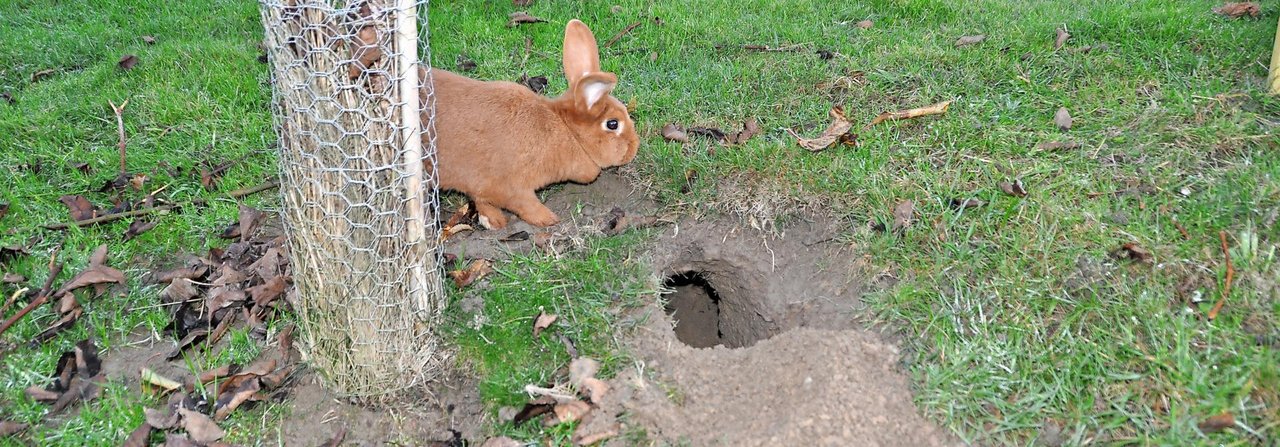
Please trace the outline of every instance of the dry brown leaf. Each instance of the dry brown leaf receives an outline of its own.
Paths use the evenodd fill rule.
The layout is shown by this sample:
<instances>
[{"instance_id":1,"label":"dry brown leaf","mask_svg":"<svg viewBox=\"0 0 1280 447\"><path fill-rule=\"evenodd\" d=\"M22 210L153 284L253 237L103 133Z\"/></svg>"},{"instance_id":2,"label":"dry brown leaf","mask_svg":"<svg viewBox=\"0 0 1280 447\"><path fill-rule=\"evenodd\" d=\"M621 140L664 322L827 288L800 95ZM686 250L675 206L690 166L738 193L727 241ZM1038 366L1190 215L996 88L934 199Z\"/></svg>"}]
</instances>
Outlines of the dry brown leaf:
<instances>
[{"instance_id":1,"label":"dry brown leaf","mask_svg":"<svg viewBox=\"0 0 1280 447\"><path fill-rule=\"evenodd\" d=\"M668 141L674 141L682 143L689 143L689 138L686 132L682 130L675 123L667 123L661 130L662 137Z\"/></svg>"},{"instance_id":2,"label":"dry brown leaf","mask_svg":"<svg viewBox=\"0 0 1280 447\"><path fill-rule=\"evenodd\" d=\"M506 26L509 27L514 27L523 24L546 22L546 20L529 15L527 12L521 11L509 13L509 20Z\"/></svg>"},{"instance_id":3,"label":"dry brown leaf","mask_svg":"<svg viewBox=\"0 0 1280 447\"><path fill-rule=\"evenodd\" d=\"M138 57L132 54L128 54L121 57L117 64L120 69L127 70L132 69L138 62Z\"/></svg>"},{"instance_id":4,"label":"dry brown leaf","mask_svg":"<svg viewBox=\"0 0 1280 447\"><path fill-rule=\"evenodd\" d=\"M1053 141L1051 142L1042 142L1036 146L1036 151L1048 151L1078 149L1081 145L1077 142L1073 142Z\"/></svg>"},{"instance_id":5,"label":"dry brown leaf","mask_svg":"<svg viewBox=\"0 0 1280 447\"><path fill-rule=\"evenodd\" d=\"M247 379L240 381L239 385L233 390L223 391L216 400L214 418L216 420L224 420L233 411L249 399L261 389L260 376L252 376Z\"/></svg>"},{"instance_id":6,"label":"dry brown leaf","mask_svg":"<svg viewBox=\"0 0 1280 447\"><path fill-rule=\"evenodd\" d=\"M514 242L525 241L530 238L530 234L526 231L522 230L508 235L504 237L499 239L499 242Z\"/></svg>"},{"instance_id":7,"label":"dry brown leaf","mask_svg":"<svg viewBox=\"0 0 1280 447\"><path fill-rule=\"evenodd\" d=\"M1209 433L1219 432L1228 428L1236 426L1233 414L1230 412L1225 412L1220 414L1209 417L1199 423L1198 426L1202 432Z\"/></svg>"},{"instance_id":8,"label":"dry brown leaf","mask_svg":"<svg viewBox=\"0 0 1280 447\"><path fill-rule=\"evenodd\" d=\"M59 296L80 288L92 285L111 283L122 283L126 280L122 271L105 265L105 259L107 252L107 245L103 244L97 248L91 257L89 266L74 277L67 283L63 285L54 296Z\"/></svg>"},{"instance_id":9,"label":"dry brown leaf","mask_svg":"<svg viewBox=\"0 0 1280 447\"><path fill-rule=\"evenodd\" d=\"M555 314L550 314L540 311L540 313L536 316L533 327L533 335L536 339L544 330L548 328L557 320L558 316Z\"/></svg>"},{"instance_id":10,"label":"dry brown leaf","mask_svg":"<svg viewBox=\"0 0 1280 447\"><path fill-rule=\"evenodd\" d=\"M1063 46L1071 36L1064 27L1062 28L1057 28L1056 30L1057 36L1055 41L1053 47L1055 51L1061 49Z\"/></svg>"},{"instance_id":11,"label":"dry brown leaf","mask_svg":"<svg viewBox=\"0 0 1280 447\"><path fill-rule=\"evenodd\" d=\"M1065 131L1069 130L1073 124L1073 119L1069 111L1064 107L1060 107L1055 114L1053 122L1060 130Z\"/></svg>"},{"instance_id":12,"label":"dry brown leaf","mask_svg":"<svg viewBox=\"0 0 1280 447\"><path fill-rule=\"evenodd\" d=\"M0 219L3 219L8 213L10 209L10 204L6 202L0 202Z\"/></svg>"},{"instance_id":13,"label":"dry brown leaf","mask_svg":"<svg viewBox=\"0 0 1280 447\"><path fill-rule=\"evenodd\" d=\"M199 291L194 287L194 283L190 280L185 278L177 278L171 282L166 288L161 291L161 295L163 302L168 303L183 301L188 300L198 295Z\"/></svg>"},{"instance_id":14,"label":"dry brown leaf","mask_svg":"<svg viewBox=\"0 0 1280 447\"><path fill-rule=\"evenodd\" d=\"M203 447L202 445L193 441L187 436L178 433L174 433L166 433L165 442L162 447Z\"/></svg>"},{"instance_id":15,"label":"dry brown leaf","mask_svg":"<svg viewBox=\"0 0 1280 447\"><path fill-rule=\"evenodd\" d=\"M1260 6L1255 2L1227 2L1220 6L1213 8L1214 13L1231 18L1238 18L1246 15L1257 18L1261 13Z\"/></svg>"},{"instance_id":16,"label":"dry brown leaf","mask_svg":"<svg viewBox=\"0 0 1280 447\"><path fill-rule=\"evenodd\" d=\"M536 76L530 77L526 75L522 75L520 79L516 82L525 86L535 93L540 94L545 90L549 83L548 79L544 76Z\"/></svg>"},{"instance_id":17,"label":"dry brown leaf","mask_svg":"<svg viewBox=\"0 0 1280 447\"><path fill-rule=\"evenodd\" d=\"M492 262L486 259L477 259L470 264L466 269L456 270L449 272L449 276L453 279L456 287L461 288L465 287L477 281L492 272Z\"/></svg>"},{"instance_id":18,"label":"dry brown leaf","mask_svg":"<svg viewBox=\"0 0 1280 447\"><path fill-rule=\"evenodd\" d=\"M1154 261L1154 257L1152 253L1139 245L1135 242L1129 242L1124 244L1120 247L1112 251L1111 255L1117 259L1126 260L1130 260L1142 263L1150 264Z\"/></svg>"},{"instance_id":19,"label":"dry brown leaf","mask_svg":"<svg viewBox=\"0 0 1280 447\"><path fill-rule=\"evenodd\" d=\"M902 232L912 223L914 211L914 202L910 200L905 200L895 205L893 212L894 219L892 229L895 232Z\"/></svg>"},{"instance_id":20,"label":"dry brown leaf","mask_svg":"<svg viewBox=\"0 0 1280 447\"><path fill-rule=\"evenodd\" d=\"M749 118L744 123L743 130L735 134L726 137L726 142L730 144L741 144L746 142L761 132L758 122L755 118Z\"/></svg>"},{"instance_id":21,"label":"dry brown leaf","mask_svg":"<svg viewBox=\"0 0 1280 447\"><path fill-rule=\"evenodd\" d=\"M949 201L952 207L958 210L962 210L970 208L982 206L985 202L977 198L969 198L965 199L957 198L953 198Z\"/></svg>"},{"instance_id":22,"label":"dry brown leaf","mask_svg":"<svg viewBox=\"0 0 1280 447\"><path fill-rule=\"evenodd\" d=\"M64 195L58 199L67 206L73 221L81 221L91 219L97 217L100 213L99 209L82 196L78 195Z\"/></svg>"},{"instance_id":23,"label":"dry brown leaf","mask_svg":"<svg viewBox=\"0 0 1280 447\"><path fill-rule=\"evenodd\" d=\"M500 436L487 439L480 447L522 447L526 444L505 436Z\"/></svg>"},{"instance_id":24,"label":"dry brown leaf","mask_svg":"<svg viewBox=\"0 0 1280 447\"><path fill-rule=\"evenodd\" d=\"M961 36L954 44L957 47L962 47L971 45L976 44L982 42L986 39L986 36L982 34L978 35Z\"/></svg>"},{"instance_id":25,"label":"dry brown leaf","mask_svg":"<svg viewBox=\"0 0 1280 447\"><path fill-rule=\"evenodd\" d=\"M559 424L575 422L581 419L592 410L590 405L583 401L576 400L555 405L552 411L552 417L548 417L545 421L545 426L553 426Z\"/></svg>"},{"instance_id":26,"label":"dry brown leaf","mask_svg":"<svg viewBox=\"0 0 1280 447\"><path fill-rule=\"evenodd\" d=\"M908 119L945 113L952 101L948 100L927 106L892 112L884 112L875 117L866 127L870 127L885 121Z\"/></svg>"},{"instance_id":27,"label":"dry brown leaf","mask_svg":"<svg viewBox=\"0 0 1280 447\"><path fill-rule=\"evenodd\" d=\"M153 45L157 42L156 38L150 35L143 35L145 36L141 36L141 40L145 43L149 45Z\"/></svg>"},{"instance_id":28,"label":"dry brown leaf","mask_svg":"<svg viewBox=\"0 0 1280 447\"><path fill-rule=\"evenodd\" d=\"M1000 189L1007 195L1018 197L1026 197L1028 194L1019 178L1013 182L1000 182L999 185Z\"/></svg>"},{"instance_id":29,"label":"dry brown leaf","mask_svg":"<svg viewBox=\"0 0 1280 447\"><path fill-rule=\"evenodd\" d=\"M209 444L217 441L223 437L225 433L221 428L216 425L212 419L202 413L184 408L178 408L177 411L182 417L182 424L185 430L193 441L200 444Z\"/></svg>"},{"instance_id":30,"label":"dry brown leaf","mask_svg":"<svg viewBox=\"0 0 1280 447\"><path fill-rule=\"evenodd\" d=\"M14 435L23 431L29 426L26 424L5 420L0 422L0 438Z\"/></svg>"},{"instance_id":31,"label":"dry brown leaf","mask_svg":"<svg viewBox=\"0 0 1280 447\"><path fill-rule=\"evenodd\" d=\"M199 375L198 378L199 383L204 384L227 376L232 373L232 365L226 364L219 367L204 372Z\"/></svg>"},{"instance_id":32,"label":"dry brown leaf","mask_svg":"<svg viewBox=\"0 0 1280 447\"><path fill-rule=\"evenodd\" d=\"M237 303L242 303L247 297L245 291L239 287L234 285L225 285L216 287L208 293L207 307L210 312L215 312L218 310Z\"/></svg>"},{"instance_id":33,"label":"dry brown leaf","mask_svg":"<svg viewBox=\"0 0 1280 447\"><path fill-rule=\"evenodd\" d=\"M835 106L828 112L833 121L819 136L812 139L803 138L790 129L786 129L792 136L796 138L799 145L811 151L816 152L822 151L838 143L845 144L857 144L857 136L851 132L852 127L841 106Z\"/></svg>"},{"instance_id":34,"label":"dry brown leaf","mask_svg":"<svg viewBox=\"0 0 1280 447\"><path fill-rule=\"evenodd\" d=\"M856 23L855 26L860 29L869 29L873 27L873 22L870 20L863 20Z\"/></svg>"},{"instance_id":35,"label":"dry brown leaf","mask_svg":"<svg viewBox=\"0 0 1280 447\"><path fill-rule=\"evenodd\" d=\"M124 235L124 240L128 241L154 228L158 223L154 221L146 221L141 219L137 219L130 223L130 224Z\"/></svg>"},{"instance_id":36,"label":"dry brown leaf","mask_svg":"<svg viewBox=\"0 0 1280 447\"><path fill-rule=\"evenodd\" d=\"M274 277L260 285L249 288L247 292L253 301L256 307L266 306L283 294L290 284L291 277L284 275Z\"/></svg>"},{"instance_id":37,"label":"dry brown leaf","mask_svg":"<svg viewBox=\"0 0 1280 447\"><path fill-rule=\"evenodd\" d=\"M265 213L261 211L242 204L239 207L238 218L239 234L241 242L247 242L255 235L263 220Z\"/></svg>"},{"instance_id":38,"label":"dry brown leaf","mask_svg":"<svg viewBox=\"0 0 1280 447\"><path fill-rule=\"evenodd\" d=\"M152 432L153 428L150 424L144 422L128 436L123 443L121 447L147 447L150 445L149 438Z\"/></svg>"},{"instance_id":39,"label":"dry brown leaf","mask_svg":"<svg viewBox=\"0 0 1280 447\"><path fill-rule=\"evenodd\" d=\"M26 395L33 400L41 402L50 402L55 401L59 398L60 393L55 391L49 390L39 386L30 386L25 391Z\"/></svg>"},{"instance_id":40,"label":"dry brown leaf","mask_svg":"<svg viewBox=\"0 0 1280 447\"><path fill-rule=\"evenodd\" d=\"M467 224L458 224L452 226L446 227L442 230L440 240L445 241L457 234L467 231L473 231L474 229L471 225Z\"/></svg>"},{"instance_id":41,"label":"dry brown leaf","mask_svg":"<svg viewBox=\"0 0 1280 447\"><path fill-rule=\"evenodd\" d=\"M141 384L145 389L149 386L158 388L165 393L174 391L182 387L181 383L163 376L146 367L140 367L140 374Z\"/></svg>"}]
</instances>

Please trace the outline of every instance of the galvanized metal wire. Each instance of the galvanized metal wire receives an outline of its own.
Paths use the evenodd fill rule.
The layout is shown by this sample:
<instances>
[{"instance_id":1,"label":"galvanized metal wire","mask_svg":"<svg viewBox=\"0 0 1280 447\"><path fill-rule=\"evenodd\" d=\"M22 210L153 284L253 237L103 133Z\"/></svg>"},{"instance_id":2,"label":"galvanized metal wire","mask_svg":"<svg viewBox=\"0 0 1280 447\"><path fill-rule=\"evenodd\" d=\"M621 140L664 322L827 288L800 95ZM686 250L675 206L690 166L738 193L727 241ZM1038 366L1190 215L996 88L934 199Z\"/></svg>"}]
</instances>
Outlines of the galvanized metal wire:
<instances>
[{"instance_id":1,"label":"galvanized metal wire","mask_svg":"<svg viewBox=\"0 0 1280 447\"><path fill-rule=\"evenodd\" d=\"M278 137L284 224L289 236L303 357L335 393L360 400L381 400L432 379L441 369L448 354L435 330L445 301L440 266L438 180L435 176L434 97L431 91L426 0L259 0L271 73L274 120Z\"/></svg>"}]
</instances>

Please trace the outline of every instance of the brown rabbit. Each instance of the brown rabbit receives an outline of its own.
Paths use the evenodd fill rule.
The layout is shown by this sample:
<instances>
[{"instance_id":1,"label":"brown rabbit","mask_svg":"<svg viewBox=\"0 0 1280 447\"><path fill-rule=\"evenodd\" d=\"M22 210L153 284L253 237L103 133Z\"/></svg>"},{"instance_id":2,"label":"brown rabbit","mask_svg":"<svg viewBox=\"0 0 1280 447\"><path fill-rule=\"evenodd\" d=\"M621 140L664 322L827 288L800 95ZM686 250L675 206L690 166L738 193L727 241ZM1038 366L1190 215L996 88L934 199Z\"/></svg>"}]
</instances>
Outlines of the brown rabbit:
<instances>
[{"instance_id":1,"label":"brown rabbit","mask_svg":"<svg viewBox=\"0 0 1280 447\"><path fill-rule=\"evenodd\" d=\"M442 70L433 70L436 106L435 126L438 170L441 188L463 192L474 201L482 225L494 229L504 228L508 222L501 209L510 210L524 221L536 226L550 226L559 222L559 218L537 199L536 190L552 184L566 181L592 183L604 168L626 164L636 156L639 140L625 105L610 94L617 82L615 74L601 71L596 39L584 23L574 18L565 27L563 63L569 89L559 98L546 98L519 84L502 81L483 82Z\"/></svg>"}]
</instances>

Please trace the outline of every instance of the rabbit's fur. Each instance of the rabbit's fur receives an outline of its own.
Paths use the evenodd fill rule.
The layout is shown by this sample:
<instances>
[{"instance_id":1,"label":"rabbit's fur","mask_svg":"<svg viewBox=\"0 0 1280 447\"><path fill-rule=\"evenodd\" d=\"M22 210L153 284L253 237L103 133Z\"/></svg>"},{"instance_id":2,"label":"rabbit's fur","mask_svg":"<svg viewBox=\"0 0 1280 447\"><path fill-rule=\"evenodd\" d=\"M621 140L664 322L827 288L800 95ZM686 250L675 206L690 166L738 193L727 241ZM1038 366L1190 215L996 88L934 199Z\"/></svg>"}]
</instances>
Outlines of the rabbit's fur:
<instances>
[{"instance_id":1,"label":"rabbit's fur","mask_svg":"<svg viewBox=\"0 0 1280 447\"><path fill-rule=\"evenodd\" d=\"M639 140L625 105L609 94L618 81L614 74L600 71L597 43L592 33L581 21L575 19L566 24L563 63L569 89L559 98L546 98L517 83L501 81L479 81L438 69L432 69L436 105L435 126L438 170L441 188L463 192L474 202L481 224L492 229L504 228L508 222L502 210L508 210L534 226L550 226L559 222L559 218L538 199L535 190L552 184L566 181L592 183L604 168L626 164L636 156ZM615 123L617 130L608 129Z\"/></svg>"}]
</instances>

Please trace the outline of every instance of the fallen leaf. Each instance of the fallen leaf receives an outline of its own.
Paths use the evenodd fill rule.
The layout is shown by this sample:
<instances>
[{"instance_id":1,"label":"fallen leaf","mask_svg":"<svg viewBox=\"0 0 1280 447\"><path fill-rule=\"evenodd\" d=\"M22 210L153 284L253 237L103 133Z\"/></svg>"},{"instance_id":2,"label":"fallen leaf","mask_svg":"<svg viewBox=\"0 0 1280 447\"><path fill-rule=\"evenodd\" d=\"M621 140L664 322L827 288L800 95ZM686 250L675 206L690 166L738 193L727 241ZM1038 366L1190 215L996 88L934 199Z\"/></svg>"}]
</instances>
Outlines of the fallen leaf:
<instances>
[{"instance_id":1,"label":"fallen leaf","mask_svg":"<svg viewBox=\"0 0 1280 447\"><path fill-rule=\"evenodd\" d=\"M107 254L108 246L104 244L97 248L91 256L89 265L56 292L54 296L59 296L83 287L97 284L116 283L121 284L126 280L122 271L105 265L105 259Z\"/></svg>"},{"instance_id":2,"label":"fallen leaf","mask_svg":"<svg viewBox=\"0 0 1280 447\"><path fill-rule=\"evenodd\" d=\"M128 241L154 228L158 223L154 221L147 221L139 219L132 221L124 235L124 240Z\"/></svg>"},{"instance_id":3,"label":"fallen leaf","mask_svg":"<svg viewBox=\"0 0 1280 447\"><path fill-rule=\"evenodd\" d=\"M26 424L5 420L0 422L0 437L8 437L23 431L29 426Z\"/></svg>"},{"instance_id":4,"label":"fallen leaf","mask_svg":"<svg viewBox=\"0 0 1280 447\"><path fill-rule=\"evenodd\" d=\"M873 27L873 22L870 20L864 20L857 22L855 25L857 28L865 30Z\"/></svg>"},{"instance_id":5,"label":"fallen leaf","mask_svg":"<svg viewBox=\"0 0 1280 447\"><path fill-rule=\"evenodd\" d=\"M214 165L209 161L206 160L200 170L201 184L206 190L212 191L216 190L220 180L227 170L236 163L234 160L227 161L220 164Z\"/></svg>"},{"instance_id":6,"label":"fallen leaf","mask_svg":"<svg viewBox=\"0 0 1280 447\"><path fill-rule=\"evenodd\" d=\"M480 447L522 447L526 444L505 436L500 436L487 439Z\"/></svg>"},{"instance_id":7,"label":"fallen leaf","mask_svg":"<svg viewBox=\"0 0 1280 447\"><path fill-rule=\"evenodd\" d=\"M208 309L211 313L232 305L243 303L247 297L245 291L236 285L223 285L213 288L208 294L208 299L206 303Z\"/></svg>"},{"instance_id":8,"label":"fallen leaf","mask_svg":"<svg viewBox=\"0 0 1280 447\"><path fill-rule=\"evenodd\" d=\"M970 208L982 206L985 202L977 198L969 198L965 199L957 198L952 198L950 201L950 205L957 210L962 210Z\"/></svg>"},{"instance_id":9,"label":"fallen leaf","mask_svg":"<svg viewBox=\"0 0 1280 447\"><path fill-rule=\"evenodd\" d=\"M908 119L945 113L952 101L948 100L927 106L891 112L884 112L876 116L866 127L870 127L885 121Z\"/></svg>"},{"instance_id":10,"label":"fallen leaf","mask_svg":"<svg viewBox=\"0 0 1280 447\"><path fill-rule=\"evenodd\" d=\"M209 330L206 326L205 328L195 328L187 333L166 356L166 360L171 361L180 357L185 350L205 339L209 335Z\"/></svg>"},{"instance_id":11,"label":"fallen leaf","mask_svg":"<svg viewBox=\"0 0 1280 447\"><path fill-rule=\"evenodd\" d=\"M1057 36L1053 46L1054 51L1061 49L1063 46L1071 36L1065 28L1057 28L1056 30Z\"/></svg>"},{"instance_id":12,"label":"fallen leaf","mask_svg":"<svg viewBox=\"0 0 1280 447\"><path fill-rule=\"evenodd\" d=\"M194 283L190 280L185 278L177 278L171 282L166 288L161 291L162 302L167 303L186 301L198 295L199 291L194 287Z\"/></svg>"},{"instance_id":13,"label":"fallen leaf","mask_svg":"<svg viewBox=\"0 0 1280 447\"><path fill-rule=\"evenodd\" d=\"M454 281L456 287L461 288L465 287L477 281L492 272L492 262L486 259L477 259L470 264L470 266L465 269L450 271L449 275Z\"/></svg>"},{"instance_id":14,"label":"fallen leaf","mask_svg":"<svg viewBox=\"0 0 1280 447\"><path fill-rule=\"evenodd\" d=\"M1123 260L1129 260L1144 263L1152 263L1154 259L1154 255L1134 242L1129 242L1124 244L1120 247L1112 251L1111 255L1115 258Z\"/></svg>"},{"instance_id":15,"label":"fallen leaf","mask_svg":"<svg viewBox=\"0 0 1280 447\"><path fill-rule=\"evenodd\" d=\"M55 69L43 69L35 72L31 75L30 80L32 83L37 82L55 73Z\"/></svg>"},{"instance_id":16,"label":"fallen leaf","mask_svg":"<svg viewBox=\"0 0 1280 447\"><path fill-rule=\"evenodd\" d=\"M467 231L473 231L474 229L471 225L467 224L460 224L447 227L442 230L440 240L444 241L459 233Z\"/></svg>"},{"instance_id":17,"label":"fallen leaf","mask_svg":"<svg viewBox=\"0 0 1280 447\"><path fill-rule=\"evenodd\" d=\"M254 303L255 307L266 306L284 293L290 283L291 277L282 275L274 277L262 284L249 288L247 291Z\"/></svg>"},{"instance_id":18,"label":"fallen leaf","mask_svg":"<svg viewBox=\"0 0 1280 447\"><path fill-rule=\"evenodd\" d=\"M344 440L347 433L346 426L339 428L337 432L327 441L320 447L337 447L341 446ZM523 0L523 1L532 1L530 0ZM522 0L517 0L518 1L522 1Z\"/></svg>"},{"instance_id":19,"label":"fallen leaf","mask_svg":"<svg viewBox=\"0 0 1280 447\"><path fill-rule=\"evenodd\" d=\"M68 408L73 404L79 402L87 402L97 398L101 393L101 389L99 385L105 378L100 375L89 378L77 377L73 378L69 389L60 395L59 399L52 404L49 410L49 415L54 415L59 413Z\"/></svg>"},{"instance_id":20,"label":"fallen leaf","mask_svg":"<svg viewBox=\"0 0 1280 447\"><path fill-rule=\"evenodd\" d=\"M147 447L150 445L149 440L153 427L146 422L143 422L126 438L121 447Z\"/></svg>"},{"instance_id":21,"label":"fallen leaf","mask_svg":"<svg viewBox=\"0 0 1280 447\"><path fill-rule=\"evenodd\" d=\"M82 196L78 195L64 195L58 199L67 206L73 221L82 221L98 217L100 209L95 206Z\"/></svg>"},{"instance_id":22,"label":"fallen leaf","mask_svg":"<svg viewBox=\"0 0 1280 447\"><path fill-rule=\"evenodd\" d=\"M165 406L166 411L157 410L149 408L144 408L144 415L145 423L156 429L163 430L167 430L176 426L179 421L180 415L176 413L175 408Z\"/></svg>"},{"instance_id":23,"label":"fallen leaf","mask_svg":"<svg viewBox=\"0 0 1280 447\"><path fill-rule=\"evenodd\" d=\"M552 417L548 417L545 422L545 426L551 426L559 424L575 422L583 418L591 409L590 405L585 402L577 400L555 405L552 411Z\"/></svg>"},{"instance_id":24,"label":"fallen leaf","mask_svg":"<svg viewBox=\"0 0 1280 447\"><path fill-rule=\"evenodd\" d=\"M1003 192L1008 195L1018 197L1026 197L1028 194L1019 178L1013 182L1000 182L998 185Z\"/></svg>"},{"instance_id":25,"label":"fallen leaf","mask_svg":"<svg viewBox=\"0 0 1280 447\"><path fill-rule=\"evenodd\" d=\"M277 344L282 358L289 359L292 346L292 336L295 326L293 325L289 325L279 332L277 336Z\"/></svg>"},{"instance_id":26,"label":"fallen leaf","mask_svg":"<svg viewBox=\"0 0 1280 447\"><path fill-rule=\"evenodd\" d=\"M21 255L29 255L30 253L26 247L19 245L9 245L7 246L0 246L0 264L8 262L8 261L16 258Z\"/></svg>"},{"instance_id":27,"label":"fallen leaf","mask_svg":"<svg viewBox=\"0 0 1280 447\"><path fill-rule=\"evenodd\" d=\"M131 54L127 54L122 57L117 63L118 67L124 70L128 70L133 68L138 62L138 56Z\"/></svg>"},{"instance_id":28,"label":"fallen leaf","mask_svg":"<svg viewBox=\"0 0 1280 447\"><path fill-rule=\"evenodd\" d=\"M533 327L533 335L535 338L539 336L542 331L550 327L555 322L558 317L556 314L550 314L540 311L540 313L536 316Z\"/></svg>"},{"instance_id":29,"label":"fallen leaf","mask_svg":"<svg viewBox=\"0 0 1280 447\"><path fill-rule=\"evenodd\" d=\"M194 442L201 444L208 444L217 441L225 436L225 432L220 428L207 416L199 412L180 407L176 410L181 415L183 427Z\"/></svg>"},{"instance_id":30,"label":"fallen leaf","mask_svg":"<svg viewBox=\"0 0 1280 447\"><path fill-rule=\"evenodd\" d=\"M33 400L41 402L50 402L55 401L60 397L61 393L43 388L39 386L30 386L24 391L27 396Z\"/></svg>"},{"instance_id":31,"label":"fallen leaf","mask_svg":"<svg viewBox=\"0 0 1280 447\"><path fill-rule=\"evenodd\" d=\"M544 76L537 76L529 77L523 74L517 82L527 87L535 93L540 94L544 91L548 84L548 79Z\"/></svg>"},{"instance_id":32,"label":"fallen leaf","mask_svg":"<svg viewBox=\"0 0 1280 447\"><path fill-rule=\"evenodd\" d=\"M205 371L199 375L197 379L200 384L204 384L231 375L233 371L233 368L231 364L225 364L220 367Z\"/></svg>"},{"instance_id":33,"label":"fallen leaf","mask_svg":"<svg viewBox=\"0 0 1280 447\"><path fill-rule=\"evenodd\" d=\"M914 203L910 200L904 200L896 205L893 210L894 222L893 220L892 230L899 233L903 231L912 223L914 211Z\"/></svg>"},{"instance_id":34,"label":"fallen leaf","mask_svg":"<svg viewBox=\"0 0 1280 447\"><path fill-rule=\"evenodd\" d=\"M1073 119L1069 111L1064 107L1060 107L1055 114L1053 122L1060 130L1065 131L1069 130L1073 124Z\"/></svg>"},{"instance_id":35,"label":"fallen leaf","mask_svg":"<svg viewBox=\"0 0 1280 447\"><path fill-rule=\"evenodd\" d=\"M241 242L247 242L255 235L262 222L265 213L259 210L241 204L239 207L238 218L239 234Z\"/></svg>"},{"instance_id":36,"label":"fallen leaf","mask_svg":"<svg viewBox=\"0 0 1280 447\"><path fill-rule=\"evenodd\" d=\"M528 240L530 238L530 234L526 231L520 231L511 234L505 237L499 239L500 242L515 242Z\"/></svg>"},{"instance_id":37,"label":"fallen leaf","mask_svg":"<svg viewBox=\"0 0 1280 447\"><path fill-rule=\"evenodd\" d=\"M802 138L792 130L786 129L790 134L797 139L798 144L808 150L815 152L822 151L838 143L845 144L856 144L857 136L851 132L852 126L845 115L842 107L836 105L828 112L833 121L818 137L811 139Z\"/></svg>"},{"instance_id":38,"label":"fallen leaf","mask_svg":"<svg viewBox=\"0 0 1280 447\"><path fill-rule=\"evenodd\" d=\"M509 13L509 20L506 26L509 27L514 27L523 24L546 22L546 20L536 17L530 15L526 12L520 11Z\"/></svg>"},{"instance_id":39,"label":"fallen leaf","mask_svg":"<svg viewBox=\"0 0 1280 447\"><path fill-rule=\"evenodd\" d=\"M757 121L755 118L749 118L744 123L743 130L735 134L727 136L727 142L730 144L741 144L746 142L755 136L759 134L761 130Z\"/></svg>"},{"instance_id":40,"label":"fallen leaf","mask_svg":"<svg viewBox=\"0 0 1280 447\"><path fill-rule=\"evenodd\" d=\"M215 406L214 420L224 420L233 411L245 402L255 393L261 389L261 384L258 377L254 377L250 379L242 381L235 389L222 393L217 399Z\"/></svg>"},{"instance_id":41,"label":"fallen leaf","mask_svg":"<svg viewBox=\"0 0 1280 447\"><path fill-rule=\"evenodd\" d=\"M131 187L135 190L142 190L149 178L147 175L140 173L133 175L129 177L128 182Z\"/></svg>"},{"instance_id":42,"label":"fallen leaf","mask_svg":"<svg viewBox=\"0 0 1280 447\"><path fill-rule=\"evenodd\" d=\"M1080 143L1074 142L1053 141L1051 142L1042 142L1036 146L1036 151L1048 151L1077 149L1081 146Z\"/></svg>"},{"instance_id":43,"label":"fallen leaf","mask_svg":"<svg viewBox=\"0 0 1280 447\"><path fill-rule=\"evenodd\" d=\"M146 367L140 368L140 379L144 388L151 386L161 389L165 393L174 391L182 387L181 383L163 376Z\"/></svg>"},{"instance_id":44,"label":"fallen leaf","mask_svg":"<svg viewBox=\"0 0 1280 447\"><path fill-rule=\"evenodd\" d=\"M141 40L145 43L149 45L154 45L157 41L155 37L148 35L143 35L145 36L141 36Z\"/></svg>"},{"instance_id":45,"label":"fallen leaf","mask_svg":"<svg viewBox=\"0 0 1280 447\"><path fill-rule=\"evenodd\" d=\"M650 52L648 58L650 62L654 62L658 59L659 55L656 51L652 51L654 52ZM8 101L12 102L12 98Z\"/></svg>"},{"instance_id":46,"label":"fallen leaf","mask_svg":"<svg viewBox=\"0 0 1280 447\"><path fill-rule=\"evenodd\" d=\"M1238 18L1247 15L1251 17L1258 17L1261 13L1259 5L1255 2L1228 2L1212 9L1214 13L1231 18Z\"/></svg>"},{"instance_id":47,"label":"fallen leaf","mask_svg":"<svg viewBox=\"0 0 1280 447\"><path fill-rule=\"evenodd\" d=\"M1236 426L1233 414L1230 412L1225 412L1220 414L1209 417L1199 423L1198 426L1201 431L1205 433L1212 433L1219 432L1228 428Z\"/></svg>"},{"instance_id":48,"label":"fallen leaf","mask_svg":"<svg viewBox=\"0 0 1280 447\"><path fill-rule=\"evenodd\" d=\"M699 126L695 127L690 127L687 131L688 134L705 138L724 144L726 135L722 130L714 127L708 127Z\"/></svg>"},{"instance_id":49,"label":"fallen leaf","mask_svg":"<svg viewBox=\"0 0 1280 447\"><path fill-rule=\"evenodd\" d=\"M831 50L820 49L815 52L819 55L819 59L826 60L830 60L834 58L836 53L832 52Z\"/></svg>"},{"instance_id":50,"label":"fallen leaf","mask_svg":"<svg viewBox=\"0 0 1280 447\"><path fill-rule=\"evenodd\" d=\"M667 123L661 130L662 137L668 141L674 141L682 143L689 143L689 138L686 132L682 130L675 123Z\"/></svg>"},{"instance_id":51,"label":"fallen leaf","mask_svg":"<svg viewBox=\"0 0 1280 447\"><path fill-rule=\"evenodd\" d=\"M542 396L527 403L512 419L513 425L518 426L529 420L552 411L556 403L555 399L549 396Z\"/></svg>"},{"instance_id":52,"label":"fallen leaf","mask_svg":"<svg viewBox=\"0 0 1280 447\"><path fill-rule=\"evenodd\" d=\"M468 57L460 54L456 59L456 66L458 71L465 72L471 72L477 70L477 65L475 61Z\"/></svg>"},{"instance_id":53,"label":"fallen leaf","mask_svg":"<svg viewBox=\"0 0 1280 447\"><path fill-rule=\"evenodd\" d=\"M963 36L958 39L955 43L955 47L962 47L975 44L982 42L986 39L986 35L975 35Z\"/></svg>"}]
</instances>

